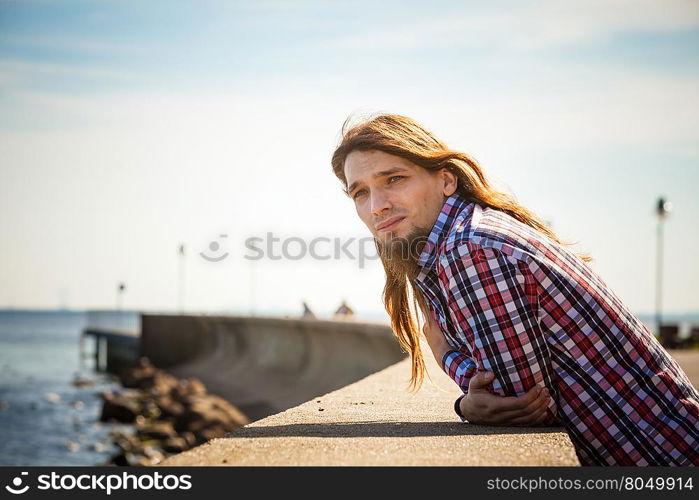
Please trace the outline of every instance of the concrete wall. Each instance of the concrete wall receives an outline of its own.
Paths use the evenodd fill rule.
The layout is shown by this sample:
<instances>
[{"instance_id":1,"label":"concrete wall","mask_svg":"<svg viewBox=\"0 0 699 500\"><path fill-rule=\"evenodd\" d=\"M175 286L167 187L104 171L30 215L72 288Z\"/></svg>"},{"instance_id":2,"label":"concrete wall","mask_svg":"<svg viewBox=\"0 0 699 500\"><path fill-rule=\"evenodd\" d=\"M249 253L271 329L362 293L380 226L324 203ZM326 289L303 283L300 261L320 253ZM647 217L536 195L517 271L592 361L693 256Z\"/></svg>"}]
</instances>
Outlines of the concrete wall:
<instances>
[{"instance_id":1,"label":"concrete wall","mask_svg":"<svg viewBox=\"0 0 699 500\"><path fill-rule=\"evenodd\" d=\"M453 402L461 392L457 385L444 373L431 356L427 356L425 361L430 378L416 394L404 390L410 375L410 361L406 359L348 386L315 398L288 410L251 423L224 436L169 458L158 465L169 466L478 466L579 466L574 447L562 427L517 428L493 427L462 423L453 410Z\"/></svg>"},{"instance_id":2,"label":"concrete wall","mask_svg":"<svg viewBox=\"0 0 699 500\"><path fill-rule=\"evenodd\" d=\"M405 358L389 326L345 321L327 321L295 319L209 316L143 315L141 319L141 355L146 356L158 367L165 368L179 377L197 377L205 383L210 392L220 395L235 405L252 420L271 415L347 385Z\"/></svg>"}]
</instances>

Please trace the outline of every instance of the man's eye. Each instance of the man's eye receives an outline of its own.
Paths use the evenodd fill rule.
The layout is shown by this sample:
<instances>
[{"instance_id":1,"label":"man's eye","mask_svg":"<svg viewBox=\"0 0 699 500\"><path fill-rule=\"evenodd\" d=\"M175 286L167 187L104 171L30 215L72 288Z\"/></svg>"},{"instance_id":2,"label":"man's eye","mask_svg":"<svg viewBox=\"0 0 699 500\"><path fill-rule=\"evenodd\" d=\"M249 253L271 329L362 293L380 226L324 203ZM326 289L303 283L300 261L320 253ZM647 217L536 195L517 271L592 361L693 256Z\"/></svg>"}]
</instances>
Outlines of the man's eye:
<instances>
[{"instance_id":1,"label":"man's eye","mask_svg":"<svg viewBox=\"0 0 699 500\"><path fill-rule=\"evenodd\" d=\"M364 194L365 192L365 190L361 189L363 190L360 190L356 191L354 195L353 194L353 199L357 199L359 196Z\"/></svg>"},{"instance_id":2,"label":"man's eye","mask_svg":"<svg viewBox=\"0 0 699 500\"><path fill-rule=\"evenodd\" d=\"M389 184L390 183L394 183L395 182L394 179L397 180L402 179L405 177L403 176L393 176L388 179Z\"/></svg>"}]
</instances>

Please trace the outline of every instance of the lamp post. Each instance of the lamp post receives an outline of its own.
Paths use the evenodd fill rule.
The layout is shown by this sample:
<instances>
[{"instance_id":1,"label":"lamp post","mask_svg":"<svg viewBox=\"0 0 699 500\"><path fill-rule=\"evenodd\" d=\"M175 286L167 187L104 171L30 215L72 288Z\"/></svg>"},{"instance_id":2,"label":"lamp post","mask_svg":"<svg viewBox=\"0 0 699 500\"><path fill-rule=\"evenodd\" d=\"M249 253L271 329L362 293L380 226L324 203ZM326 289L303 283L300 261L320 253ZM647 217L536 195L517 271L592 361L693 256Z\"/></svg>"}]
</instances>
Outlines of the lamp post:
<instances>
[{"instance_id":1,"label":"lamp post","mask_svg":"<svg viewBox=\"0 0 699 500\"><path fill-rule=\"evenodd\" d=\"M184 309L185 289L185 245L181 244L178 249L179 261L178 286L178 309L180 314L182 314Z\"/></svg>"},{"instance_id":2,"label":"lamp post","mask_svg":"<svg viewBox=\"0 0 699 500\"><path fill-rule=\"evenodd\" d=\"M656 209L656 215L658 220L657 229L657 249L656 278L656 315L657 335L661 336L662 318L662 275L663 253L663 223L668 216L672 209L672 204L663 197L660 197L657 202Z\"/></svg>"},{"instance_id":3,"label":"lamp post","mask_svg":"<svg viewBox=\"0 0 699 500\"><path fill-rule=\"evenodd\" d=\"M124 327L124 314L122 314L123 302L123 296L126 289L126 284L122 282L118 284L117 291L117 319L116 321L121 329Z\"/></svg>"},{"instance_id":4,"label":"lamp post","mask_svg":"<svg viewBox=\"0 0 699 500\"><path fill-rule=\"evenodd\" d=\"M121 312L123 305L123 295L127 286L123 282L118 284L117 291L117 310Z\"/></svg>"}]
</instances>

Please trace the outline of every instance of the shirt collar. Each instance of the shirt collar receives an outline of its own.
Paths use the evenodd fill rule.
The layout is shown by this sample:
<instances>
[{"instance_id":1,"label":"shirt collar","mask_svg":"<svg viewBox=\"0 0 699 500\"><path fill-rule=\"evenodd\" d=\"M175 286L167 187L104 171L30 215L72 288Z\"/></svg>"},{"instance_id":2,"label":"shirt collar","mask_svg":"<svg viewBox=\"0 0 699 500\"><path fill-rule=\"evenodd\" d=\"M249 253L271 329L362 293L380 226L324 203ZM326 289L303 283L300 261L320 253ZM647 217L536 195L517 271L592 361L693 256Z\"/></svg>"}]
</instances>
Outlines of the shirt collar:
<instances>
[{"instance_id":1,"label":"shirt collar","mask_svg":"<svg viewBox=\"0 0 699 500\"><path fill-rule=\"evenodd\" d=\"M419 274L418 279L431 269L435 268L437 256L437 252L457 216L465 210L472 207L473 203L458 193L453 193L445 202L428 237L424 247L418 260L418 267L422 270Z\"/></svg>"}]
</instances>

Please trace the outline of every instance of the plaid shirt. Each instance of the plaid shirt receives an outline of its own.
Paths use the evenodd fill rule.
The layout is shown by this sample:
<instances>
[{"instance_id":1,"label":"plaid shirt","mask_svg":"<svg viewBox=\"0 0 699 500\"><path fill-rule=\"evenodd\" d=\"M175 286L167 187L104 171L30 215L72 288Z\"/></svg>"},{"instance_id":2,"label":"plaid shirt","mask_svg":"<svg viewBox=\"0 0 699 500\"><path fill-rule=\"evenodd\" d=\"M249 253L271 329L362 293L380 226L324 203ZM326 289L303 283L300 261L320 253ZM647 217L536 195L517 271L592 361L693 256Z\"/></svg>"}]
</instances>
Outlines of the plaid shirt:
<instances>
[{"instance_id":1,"label":"plaid shirt","mask_svg":"<svg viewBox=\"0 0 699 500\"><path fill-rule=\"evenodd\" d=\"M699 465L699 395L679 366L645 327L585 262L546 236L501 211L483 207L456 194L448 198L418 260L420 272L413 283L422 292L429 309L452 349L441 359L443 368L465 393L455 403L455 409L467 392L469 380L480 369L494 372L493 393L505 396L522 395L536 385L547 387L553 400L549 407L547 424L561 423L566 429L583 465Z\"/></svg>"}]
</instances>

